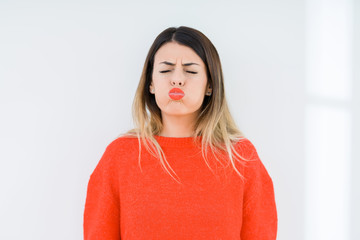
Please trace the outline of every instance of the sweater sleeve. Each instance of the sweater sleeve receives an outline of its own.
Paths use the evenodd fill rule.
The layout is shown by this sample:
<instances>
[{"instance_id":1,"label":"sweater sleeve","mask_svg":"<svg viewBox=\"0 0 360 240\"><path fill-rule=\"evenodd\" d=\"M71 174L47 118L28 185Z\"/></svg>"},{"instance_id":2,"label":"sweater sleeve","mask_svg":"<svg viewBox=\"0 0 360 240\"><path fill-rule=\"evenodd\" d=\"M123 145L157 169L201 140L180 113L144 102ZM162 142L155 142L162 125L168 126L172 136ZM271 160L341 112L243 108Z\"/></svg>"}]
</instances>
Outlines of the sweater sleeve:
<instances>
[{"instance_id":1,"label":"sweater sleeve","mask_svg":"<svg viewBox=\"0 0 360 240\"><path fill-rule=\"evenodd\" d=\"M83 220L84 240L95 240L99 239L116 240L120 240L120 213L119 198L118 179L114 162L116 158L114 144L110 144L106 149L104 153L90 177L87 188L87 192Z\"/></svg>"},{"instance_id":2,"label":"sweater sleeve","mask_svg":"<svg viewBox=\"0 0 360 240\"><path fill-rule=\"evenodd\" d=\"M241 240L256 240L260 239L265 240L275 240L277 235L277 223L278 225L277 212L273 183L272 180L260 159L254 146L249 140L245 140L244 147L246 151L246 155L251 161L246 163L244 174L246 179L244 188L243 211L243 220L241 234Z\"/></svg>"}]
</instances>

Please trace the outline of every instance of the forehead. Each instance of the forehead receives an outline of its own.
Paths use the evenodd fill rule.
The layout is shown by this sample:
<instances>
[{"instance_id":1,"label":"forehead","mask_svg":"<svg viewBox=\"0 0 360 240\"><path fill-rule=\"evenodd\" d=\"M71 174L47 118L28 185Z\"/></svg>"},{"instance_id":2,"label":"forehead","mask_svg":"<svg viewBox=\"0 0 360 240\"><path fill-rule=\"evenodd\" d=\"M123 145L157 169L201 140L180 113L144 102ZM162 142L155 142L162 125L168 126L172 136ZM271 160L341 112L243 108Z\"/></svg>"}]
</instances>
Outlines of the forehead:
<instances>
[{"instance_id":1,"label":"forehead","mask_svg":"<svg viewBox=\"0 0 360 240\"><path fill-rule=\"evenodd\" d=\"M182 45L179 44L175 42L168 42L160 47L156 53L155 56L155 62L168 61L175 63L179 61L183 63L192 61L202 65L202 61L200 57L198 56L194 50L189 47Z\"/></svg>"}]
</instances>

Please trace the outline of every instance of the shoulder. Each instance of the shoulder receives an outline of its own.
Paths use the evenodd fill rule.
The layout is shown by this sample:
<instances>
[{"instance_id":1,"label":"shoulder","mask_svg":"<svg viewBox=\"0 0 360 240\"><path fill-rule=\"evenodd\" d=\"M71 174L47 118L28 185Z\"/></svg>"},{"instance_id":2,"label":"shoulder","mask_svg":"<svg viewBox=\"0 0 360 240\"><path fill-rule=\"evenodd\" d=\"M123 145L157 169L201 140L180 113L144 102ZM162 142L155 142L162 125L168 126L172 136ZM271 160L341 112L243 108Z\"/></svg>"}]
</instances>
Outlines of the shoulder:
<instances>
[{"instance_id":1,"label":"shoulder","mask_svg":"<svg viewBox=\"0 0 360 240\"><path fill-rule=\"evenodd\" d=\"M259 156L259 155L254 145L249 139L245 138L243 138L236 143L236 151L237 149L239 153L245 160L243 161L245 168L245 174L247 178L263 179L263 181L267 181L272 179L271 178L263 162Z\"/></svg>"},{"instance_id":2,"label":"shoulder","mask_svg":"<svg viewBox=\"0 0 360 240\"><path fill-rule=\"evenodd\" d=\"M248 160L252 160L254 161L259 160L259 158L257 152L257 151L254 145L248 138L244 137L242 138L240 138L235 144L235 149L240 155Z\"/></svg>"},{"instance_id":3,"label":"shoulder","mask_svg":"<svg viewBox=\"0 0 360 240\"><path fill-rule=\"evenodd\" d=\"M122 153L126 152L128 153L135 149L138 149L138 145L139 143L137 138L136 137L128 136L121 136L114 139L107 145L106 150L108 152L112 152L110 153L116 154L120 152Z\"/></svg>"},{"instance_id":4,"label":"shoulder","mask_svg":"<svg viewBox=\"0 0 360 240\"><path fill-rule=\"evenodd\" d=\"M138 153L138 142L137 138L134 138L125 136L121 136L114 139L110 141L111 142L107 145L99 162L100 165L110 165L114 166L114 164L118 164L123 161L120 160L126 158L128 158L134 156Z\"/></svg>"},{"instance_id":5,"label":"shoulder","mask_svg":"<svg viewBox=\"0 0 360 240\"><path fill-rule=\"evenodd\" d=\"M137 138L134 138L122 136L114 139L110 141L110 142L105 149L102 156L98 162L94 172L108 172L113 171L119 167L119 164L123 164L127 162L122 159L128 159L134 156L137 156L138 150L138 142Z\"/></svg>"}]
</instances>

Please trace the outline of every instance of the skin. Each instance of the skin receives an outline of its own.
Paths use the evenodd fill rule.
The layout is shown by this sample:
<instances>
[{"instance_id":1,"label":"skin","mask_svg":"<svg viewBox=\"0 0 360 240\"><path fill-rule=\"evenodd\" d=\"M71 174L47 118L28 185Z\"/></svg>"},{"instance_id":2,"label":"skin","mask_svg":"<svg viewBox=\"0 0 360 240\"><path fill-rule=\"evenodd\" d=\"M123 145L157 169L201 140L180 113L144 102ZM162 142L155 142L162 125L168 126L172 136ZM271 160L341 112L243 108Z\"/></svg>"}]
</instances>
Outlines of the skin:
<instances>
[{"instance_id":1,"label":"skin","mask_svg":"<svg viewBox=\"0 0 360 240\"><path fill-rule=\"evenodd\" d=\"M206 72L206 66L198 55L189 47L174 42L170 42L163 45L155 54L152 81L150 87L150 93L154 94L157 105L161 110L163 123L164 127L162 132L158 135L168 137L189 137L193 136L194 126L197 115L198 115L205 96L207 92L211 92L211 88L208 83ZM186 94L183 98L179 100L170 99L169 92L172 88L179 88ZM182 66L186 63L195 63L199 65ZM162 63L160 63L166 61L175 64L174 66ZM167 72L161 72L162 71L169 71Z\"/></svg>"}]
</instances>

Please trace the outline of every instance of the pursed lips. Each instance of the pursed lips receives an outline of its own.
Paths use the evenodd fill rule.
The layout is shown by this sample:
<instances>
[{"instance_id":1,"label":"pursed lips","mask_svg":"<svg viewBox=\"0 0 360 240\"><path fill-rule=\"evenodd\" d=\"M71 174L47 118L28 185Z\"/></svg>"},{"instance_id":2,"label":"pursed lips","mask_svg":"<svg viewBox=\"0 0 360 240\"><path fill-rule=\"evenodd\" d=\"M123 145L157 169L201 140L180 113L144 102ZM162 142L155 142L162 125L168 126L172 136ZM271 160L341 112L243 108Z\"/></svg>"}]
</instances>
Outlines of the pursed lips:
<instances>
[{"instance_id":1,"label":"pursed lips","mask_svg":"<svg viewBox=\"0 0 360 240\"><path fill-rule=\"evenodd\" d=\"M170 90L169 93L169 97L174 100L179 100L185 96L185 94L181 89L177 88L174 88Z\"/></svg>"}]
</instances>

